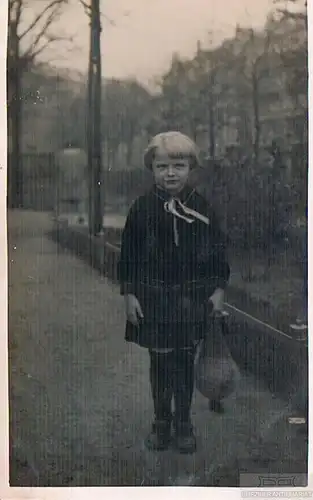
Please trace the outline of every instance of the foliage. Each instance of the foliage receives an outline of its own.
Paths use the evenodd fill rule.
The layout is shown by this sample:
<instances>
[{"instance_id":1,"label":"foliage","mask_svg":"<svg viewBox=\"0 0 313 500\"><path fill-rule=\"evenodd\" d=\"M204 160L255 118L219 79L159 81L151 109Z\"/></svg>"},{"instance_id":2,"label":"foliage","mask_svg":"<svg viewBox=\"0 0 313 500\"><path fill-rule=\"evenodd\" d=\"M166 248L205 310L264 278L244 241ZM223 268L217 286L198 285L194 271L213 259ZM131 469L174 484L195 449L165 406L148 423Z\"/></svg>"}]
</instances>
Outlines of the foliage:
<instances>
[{"instance_id":1,"label":"foliage","mask_svg":"<svg viewBox=\"0 0 313 500\"><path fill-rule=\"evenodd\" d=\"M104 88L104 96L102 104L102 122L103 138L106 143L109 153L109 157L114 165L115 153L120 143L126 144L127 154L126 162L129 166L131 162L133 142L136 136L140 134L143 127L145 127L145 116L147 108L151 99L149 92L135 80L127 80L123 81L115 80L106 81Z\"/></svg>"},{"instance_id":2,"label":"foliage","mask_svg":"<svg viewBox=\"0 0 313 500\"><path fill-rule=\"evenodd\" d=\"M108 161L111 171L105 175L107 185L111 186L108 195L131 200L145 185L143 172L117 172L120 160L118 153L122 146L125 150L124 166L131 167L139 164L139 158L134 157L134 146L138 137L144 142L152 135L168 129L179 129L192 136L211 159L198 177L200 186L208 198L217 206L230 238L239 246L261 248L266 251L283 242L288 228L306 211L307 170L307 18L305 10L289 9L288 3L278 1L263 30L237 28L234 36L222 42L218 47L199 48L193 58L186 60L174 54L167 72L160 78L158 92L151 93L135 80L111 80L103 82L102 115L102 129L104 144L108 151ZM51 103L42 112L51 114L50 138L56 137L61 130L64 137L77 141L83 146L85 137L86 87L84 80L76 84L68 75L57 80L44 69L40 75L43 92Z\"/></svg>"}]
</instances>

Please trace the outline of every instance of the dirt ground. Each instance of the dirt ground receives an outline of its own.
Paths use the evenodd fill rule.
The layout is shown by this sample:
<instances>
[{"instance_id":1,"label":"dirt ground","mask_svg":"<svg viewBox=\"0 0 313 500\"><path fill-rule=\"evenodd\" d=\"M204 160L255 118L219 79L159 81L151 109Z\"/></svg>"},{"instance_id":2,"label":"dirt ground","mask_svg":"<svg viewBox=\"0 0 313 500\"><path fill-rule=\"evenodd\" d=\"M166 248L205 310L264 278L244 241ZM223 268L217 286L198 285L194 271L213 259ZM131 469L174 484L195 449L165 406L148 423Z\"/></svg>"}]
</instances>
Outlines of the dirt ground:
<instances>
[{"instance_id":1,"label":"dirt ground","mask_svg":"<svg viewBox=\"0 0 313 500\"><path fill-rule=\"evenodd\" d=\"M290 456L290 445L275 444L272 433L287 433L285 424L288 406L251 377L242 373L235 393L225 402L226 412L221 416L210 413L206 400L196 392L193 407L193 418L199 445L198 453L189 457L182 457L170 450L162 454L148 453L143 446L143 440L150 427L152 409L148 379L148 359L145 350L124 342L124 318L123 303L116 287L84 263L45 237L51 223L48 214L16 211L8 215L9 235L9 331L11 434L11 486L90 486L213 485L219 481L228 486L235 486L235 471L239 463L251 463L253 453L257 461L278 449L278 456L268 458L281 463Z\"/></svg>"}]
</instances>

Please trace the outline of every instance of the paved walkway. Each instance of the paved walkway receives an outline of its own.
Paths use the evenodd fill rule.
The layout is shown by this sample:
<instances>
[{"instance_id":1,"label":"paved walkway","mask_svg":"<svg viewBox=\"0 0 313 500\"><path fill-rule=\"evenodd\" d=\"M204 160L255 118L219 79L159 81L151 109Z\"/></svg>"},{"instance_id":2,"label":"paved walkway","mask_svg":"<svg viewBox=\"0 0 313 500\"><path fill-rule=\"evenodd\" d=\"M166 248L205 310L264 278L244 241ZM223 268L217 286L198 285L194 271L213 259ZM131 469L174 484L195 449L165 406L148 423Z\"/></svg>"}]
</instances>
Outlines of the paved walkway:
<instances>
[{"instance_id":1,"label":"paved walkway","mask_svg":"<svg viewBox=\"0 0 313 500\"><path fill-rule=\"evenodd\" d=\"M49 216L45 214L15 211L9 214L9 331L11 374L11 430L13 449L11 485L67 486L144 485L173 485L177 484L211 485L219 471L228 470L222 484L231 485L234 463L250 460L251 454L260 455L262 439L268 439L270 429L283 419L286 409L284 403L274 397L252 378L242 376L236 392L226 403L226 413L222 416L213 415L209 410L207 401L197 393L194 402L194 419L199 442L199 451L192 457L182 457L171 451L161 454L147 452L143 446L143 440L149 429L152 411L148 379L148 359L145 350L125 343L123 339L124 319L123 303L116 287L84 263L49 240L45 235L50 226Z\"/></svg>"}]
</instances>

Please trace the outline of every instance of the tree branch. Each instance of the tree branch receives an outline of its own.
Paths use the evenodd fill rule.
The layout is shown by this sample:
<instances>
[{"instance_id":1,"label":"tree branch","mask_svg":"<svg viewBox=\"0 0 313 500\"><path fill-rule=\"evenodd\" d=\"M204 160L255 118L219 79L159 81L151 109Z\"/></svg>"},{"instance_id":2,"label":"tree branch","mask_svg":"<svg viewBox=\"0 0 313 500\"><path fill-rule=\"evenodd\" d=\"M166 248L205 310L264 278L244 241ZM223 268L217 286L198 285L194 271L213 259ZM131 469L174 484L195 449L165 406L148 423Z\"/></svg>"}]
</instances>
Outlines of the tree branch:
<instances>
[{"instance_id":1,"label":"tree branch","mask_svg":"<svg viewBox=\"0 0 313 500\"><path fill-rule=\"evenodd\" d=\"M277 12L283 16L284 18L294 20L301 20L305 22L307 21L307 14L302 12L293 12L289 11L286 9L277 9Z\"/></svg>"},{"instance_id":2,"label":"tree branch","mask_svg":"<svg viewBox=\"0 0 313 500\"><path fill-rule=\"evenodd\" d=\"M46 45L45 43L45 48L51 41L55 41L55 37L49 36L47 32L48 29L51 25L56 19L58 15L59 11L59 7L57 5L52 12L51 12L43 26L35 38L35 39L31 44L28 50L26 50L26 55L31 56L32 52L37 53L36 49L39 43L42 39L44 37L48 38ZM58 39L62 40L62 37L58 37Z\"/></svg>"},{"instance_id":3,"label":"tree branch","mask_svg":"<svg viewBox=\"0 0 313 500\"><path fill-rule=\"evenodd\" d=\"M272 40L270 32L266 32L265 36L263 39L264 43L262 53L256 56L254 60L251 64L251 74L248 75L246 70L247 58L243 53L249 45L255 41L255 33L253 29L251 29L251 33L249 39L245 44L244 48L241 55L242 59L242 65L241 72L244 77L247 81L251 81L251 79L256 77L260 80L262 79L262 75L258 73L259 65L263 62L264 58L268 56L271 45Z\"/></svg>"},{"instance_id":4,"label":"tree branch","mask_svg":"<svg viewBox=\"0 0 313 500\"><path fill-rule=\"evenodd\" d=\"M12 17L12 12L14 7L15 1L16 0L9 0L8 7L8 25L10 26L11 21Z\"/></svg>"},{"instance_id":5,"label":"tree branch","mask_svg":"<svg viewBox=\"0 0 313 500\"><path fill-rule=\"evenodd\" d=\"M92 11L91 6L87 4L84 0L79 0L79 2L83 7L87 16L91 18Z\"/></svg>"},{"instance_id":6,"label":"tree branch","mask_svg":"<svg viewBox=\"0 0 313 500\"><path fill-rule=\"evenodd\" d=\"M45 23L46 29L47 29L55 18L60 9L60 7L64 4L68 2L68 0L52 0L35 18L19 37L20 41L23 38L33 30L49 11L53 11L49 14L48 19L49 21L47 27L46 24L48 23ZM20 4L22 4L22 0L19 0ZM41 37L43 33L43 30L41 30Z\"/></svg>"},{"instance_id":7,"label":"tree branch","mask_svg":"<svg viewBox=\"0 0 313 500\"><path fill-rule=\"evenodd\" d=\"M34 46L32 45L25 54L26 57L31 61L32 61L50 45L53 43L58 42L63 40L66 41L71 41L66 37L64 37L50 36L46 42L40 47L36 50L33 50Z\"/></svg>"},{"instance_id":8,"label":"tree branch","mask_svg":"<svg viewBox=\"0 0 313 500\"><path fill-rule=\"evenodd\" d=\"M9 24L9 26L12 21L18 25L20 21L22 8L22 4L23 0L9 0L8 18ZM14 21L12 20L14 8L16 13Z\"/></svg>"},{"instance_id":9,"label":"tree branch","mask_svg":"<svg viewBox=\"0 0 313 500\"><path fill-rule=\"evenodd\" d=\"M21 19L22 12L22 8L23 0L17 0L17 11L16 20L16 24L18 27Z\"/></svg>"}]
</instances>

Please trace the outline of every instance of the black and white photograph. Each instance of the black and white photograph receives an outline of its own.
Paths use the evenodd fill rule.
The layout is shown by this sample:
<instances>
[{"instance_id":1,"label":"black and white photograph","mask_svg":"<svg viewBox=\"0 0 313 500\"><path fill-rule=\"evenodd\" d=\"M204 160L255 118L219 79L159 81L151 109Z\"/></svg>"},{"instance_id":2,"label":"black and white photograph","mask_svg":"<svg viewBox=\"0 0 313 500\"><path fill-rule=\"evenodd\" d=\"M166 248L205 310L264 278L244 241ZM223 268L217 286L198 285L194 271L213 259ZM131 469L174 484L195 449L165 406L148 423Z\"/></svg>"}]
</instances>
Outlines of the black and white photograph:
<instances>
[{"instance_id":1,"label":"black and white photograph","mask_svg":"<svg viewBox=\"0 0 313 500\"><path fill-rule=\"evenodd\" d=\"M309 449L308 183L309 164L308 111L308 4L301 0L3 0L6 17L3 21L6 64L5 132L7 139L6 198L6 247L8 332L4 342L8 416L8 488L32 488L34 498L41 498L41 488L100 488L117 487L205 487L214 497L216 489L235 488L239 497L254 498L259 492L266 496L310 496Z\"/></svg>"}]
</instances>

